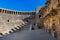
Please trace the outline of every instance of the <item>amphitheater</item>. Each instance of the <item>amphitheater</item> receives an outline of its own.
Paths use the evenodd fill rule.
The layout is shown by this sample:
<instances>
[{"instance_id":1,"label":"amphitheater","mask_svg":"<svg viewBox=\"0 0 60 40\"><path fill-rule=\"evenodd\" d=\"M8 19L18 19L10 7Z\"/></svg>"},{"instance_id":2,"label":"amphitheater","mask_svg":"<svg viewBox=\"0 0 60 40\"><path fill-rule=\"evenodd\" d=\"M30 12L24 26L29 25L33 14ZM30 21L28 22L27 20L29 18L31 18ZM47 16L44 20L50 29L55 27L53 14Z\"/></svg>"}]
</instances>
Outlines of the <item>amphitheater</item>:
<instances>
[{"instance_id":1,"label":"amphitheater","mask_svg":"<svg viewBox=\"0 0 60 40\"><path fill-rule=\"evenodd\" d=\"M0 35L4 35L9 34L12 32L16 31L16 30L21 28L23 26L29 23L29 20L26 20L32 17L33 20L31 24L33 25L33 29L35 29L35 31L39 29L43 29L43 30L51 35L53 36L51 37L57 38L55 39L60 40L60 0L46 0L46 2L44 6L42 7L40 7L40 6L36 8L36 12L23 12L11 10L6 9L2 9L1 7L0 12ZM41 31L40 30L40 32L41 32ZM50 39L49 38L49 40L50 40Z\"/></svg>"},{"instance_id":2,"label":"amphitheater","mask_svg":"<svg viewBox=\"0 0 60 40\"><path fill-rule=\"evenodd\" d=\"M20 12L16 11L12 10L14 11L11 10L0 8L0 34L7 35L5 34L9 34L9 32L13 32L13 30L19 29L21 27L27 24L29 22L25 21L24 20L24 19L29 17L35 14L35 12Z\"/></svg>"}]
</instances>

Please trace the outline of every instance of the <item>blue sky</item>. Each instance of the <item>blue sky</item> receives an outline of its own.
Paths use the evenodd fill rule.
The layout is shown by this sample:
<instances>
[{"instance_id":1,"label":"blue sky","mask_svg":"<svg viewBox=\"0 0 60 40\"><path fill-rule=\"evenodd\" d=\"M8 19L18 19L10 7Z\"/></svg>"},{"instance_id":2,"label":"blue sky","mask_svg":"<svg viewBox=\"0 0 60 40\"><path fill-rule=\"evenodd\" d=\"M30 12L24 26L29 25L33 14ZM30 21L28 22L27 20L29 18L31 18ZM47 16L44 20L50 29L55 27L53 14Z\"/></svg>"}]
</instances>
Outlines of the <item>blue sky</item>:
<instances>
[{"instance_id":1,"label":"blue sky","mask_svg":"<svg viewBox=\"0 0 60 40\"><path fill-rule=\"evenodd\" d=\"M44 6L45 0L0 0L0 8L5 8L13 10L24 11L35 11L35 8L38 6Z\"/></svg>"}]
</instances>

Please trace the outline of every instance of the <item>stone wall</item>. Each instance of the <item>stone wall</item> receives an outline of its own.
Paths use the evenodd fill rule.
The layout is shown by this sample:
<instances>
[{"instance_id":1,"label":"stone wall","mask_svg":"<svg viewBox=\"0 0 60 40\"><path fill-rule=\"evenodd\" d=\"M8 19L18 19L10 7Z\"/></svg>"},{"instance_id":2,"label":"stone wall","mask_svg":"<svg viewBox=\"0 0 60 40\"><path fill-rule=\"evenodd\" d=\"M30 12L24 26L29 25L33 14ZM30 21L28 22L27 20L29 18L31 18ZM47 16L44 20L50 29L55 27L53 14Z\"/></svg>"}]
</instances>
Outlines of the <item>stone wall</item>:
<instances>
[{"instance_id":1,"label":"stone wall","mask_svg":"<svg viewBox=\"0 0 60 40\"><path fill-rule=\"evenodd\" d=\"M60 0L47 0L47 3L46 1L44 8L43 6L42 13L40 19L41 22L42 20L41 24L42 23L41 25L43 25L45 31L50 33L51 35L59 40L60 40L59 37L60 39ZM40 10L39 14L41 12ZM41 20L41 18L42 18L42 19Z\"/></svg>"},{"instance_id":2,"label":"stone wall","mask_svg":"<svg viewBox=\"0 0 60 40\"><path fill-rule=\"evenodd\" d=\"M4 34L8 32L10 30L15 28L13 27L21 26L22 25L26 23L22 20L25 18L29 17L31 15L18 15L6 14L0 13L0 33L4 33Z\"/></svg>"},{"instance_id":3,"label":"stone wall","mask_svg":"<svg viewBox=\"0 0 60 40\"><path fill-rule=\"evenodd\" d=\"M23 26L26 25L27 22L22 20L24 20L24 19L34 15L35 12L21 12L13 11L2 9L0 9L0 34L7 35L5 34L9 34L9 32L13 32L13 30L17 31L15 30L18 29Z\"/></svg>"}]
</instances>

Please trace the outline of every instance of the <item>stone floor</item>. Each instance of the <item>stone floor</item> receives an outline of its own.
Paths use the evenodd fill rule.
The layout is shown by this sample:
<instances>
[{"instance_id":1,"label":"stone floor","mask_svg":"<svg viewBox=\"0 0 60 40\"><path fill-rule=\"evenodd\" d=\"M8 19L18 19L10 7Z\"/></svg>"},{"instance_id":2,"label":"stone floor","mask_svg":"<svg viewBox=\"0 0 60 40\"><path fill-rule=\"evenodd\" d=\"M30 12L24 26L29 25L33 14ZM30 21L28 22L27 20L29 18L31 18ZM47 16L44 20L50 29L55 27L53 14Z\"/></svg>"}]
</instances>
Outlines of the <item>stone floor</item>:
<instances>
[{"instance_id":1,"label":"stone floor","mask_svg":"<svg viewBox=\"0 0 60 40\"><path fill-rule=\"evenodd\" d=\"M57 40L54 38L49 34L45 32L43 31L45 30L40 29L38 30L25 30L13 33L8 35L1 38L0 39L1 40Z\"/></svg>"},{"instance_id":2,"label":"stone floor","mask_svg":"<svg viewBox=\"0 0 60 40\"><path fill-rule=\"evenodd\" d=\"M56 39L52 37L49 33L45 32L43 29L33 30L29 30L30 26L32 23L30 23L28 24L21 28L22 29L18 31L10 34L3 37L0 37L0 40L56 40Z\"/></svg>"}]
</instances>

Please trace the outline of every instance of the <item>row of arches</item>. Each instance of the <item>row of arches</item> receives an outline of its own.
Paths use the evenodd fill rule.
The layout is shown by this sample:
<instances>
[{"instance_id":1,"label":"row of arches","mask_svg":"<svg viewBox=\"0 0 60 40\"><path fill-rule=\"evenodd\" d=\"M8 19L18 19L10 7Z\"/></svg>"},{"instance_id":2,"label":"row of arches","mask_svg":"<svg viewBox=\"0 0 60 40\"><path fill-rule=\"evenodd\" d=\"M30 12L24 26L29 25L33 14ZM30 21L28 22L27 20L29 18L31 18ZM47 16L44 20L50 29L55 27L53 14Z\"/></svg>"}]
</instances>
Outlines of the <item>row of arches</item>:
<instances>
[{"instance_id":1,"label":"row of arches","mask_svg":"<svg viewBox=\"0 0 60 40\"><path fill-rule=\"evenodd\" d=\"M35 12L22 12L12 11L8 10L0 9L0 13L12 14L21 15L35 15Z\"/></svg>"}]
</instances>

